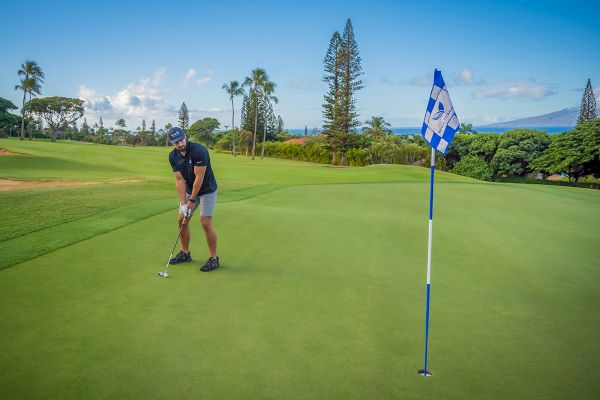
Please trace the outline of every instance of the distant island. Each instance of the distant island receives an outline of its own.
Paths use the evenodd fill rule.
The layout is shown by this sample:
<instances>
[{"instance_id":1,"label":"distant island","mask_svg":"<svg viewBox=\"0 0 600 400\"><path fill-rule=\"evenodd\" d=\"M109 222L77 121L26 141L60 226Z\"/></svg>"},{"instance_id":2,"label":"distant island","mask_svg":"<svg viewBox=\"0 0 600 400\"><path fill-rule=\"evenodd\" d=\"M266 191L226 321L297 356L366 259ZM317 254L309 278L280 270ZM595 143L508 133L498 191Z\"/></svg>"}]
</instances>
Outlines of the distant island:
<instances>
[{"instance_id":1,"label":"distant island","mask_svg":"<svg viewBox=\"0 0 600 400\"><path fill-rule=\"evenodd\" d=\"M554 134L568 131L574 128L577 124L577 120L579 115L580 107L572 107L561 110L537 116L523 118L509 121L499 122L491 124L474 126L475 130L481 133L502 133L511 129L526 128L545 131L550 134ZM400 135L407 134L421 134L421 126L414 127L393 127L389 129L394 133ZM287 131L293 135L302 135L306 132L313 135L321 132L321 129L315 127L311 129L304 128L288 129ZM600 106L597 111L600 116Z\"/></svg>"},{"instance_id":2,"label":"distant island","mask_svg":"<svg viewBox=\"0 0 600 400\"><path fill-rule=\"evenodd\" d=\"M481 128L513 128L517 127L522 128L547 127L573 127L577 124L577 120L579 115L580 107L572 107L542 115L523 118L515 120L495 123L482 126ZM600 108L598 108L598 112L600 115Z\"/></svg>"}]
</instances>

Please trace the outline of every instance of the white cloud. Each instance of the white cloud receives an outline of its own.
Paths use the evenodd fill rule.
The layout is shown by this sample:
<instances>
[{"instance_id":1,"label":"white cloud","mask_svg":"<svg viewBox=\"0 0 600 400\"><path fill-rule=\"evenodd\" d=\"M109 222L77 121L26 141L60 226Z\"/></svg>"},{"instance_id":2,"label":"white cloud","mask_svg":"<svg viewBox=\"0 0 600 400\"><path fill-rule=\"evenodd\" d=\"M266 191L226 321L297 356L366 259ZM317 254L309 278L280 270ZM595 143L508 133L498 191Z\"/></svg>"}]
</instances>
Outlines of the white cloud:
<instances>
[{"instance_id":1,"label":"white cloud","mask_svg":"<svg viewBox=\"0 0 600 400\"><path fill-rule=\"evenodd\" d=\"M225 111L229 111L229 110L218 107L211 107L207 109L200 109L196 111L207 113L216 113Z\"/></svg>"},{"instance_id":2,"label":"white cloud","mask_svg":"<svg viewBox=\"0 0 600 400\"><path fill-rule=\"evenodd\" d=\"M101 95L95 90L83 85L79 86L78 97L84 100L85 112L86 116L97 119L101 116L108 120L121 118L130 119L144 119L148 120L157 119L171 119L176 117L176 109L163 99L162 95L169 92L158 87L166 71L164 68L159 68L155 73L152 82L146 78L141 78L138 84L130 84L125 88L112 95Z\"/></svg>"},{"instance_id":3,"label":"white cloud","mask_svg":"<svg viewBox=\"0 0 600 400\"><path fill-rule=\"evenodd\" d=\"M498 116L496 115L484 115L482 119L482 122L488 124L494 123L498 121Z\"/></svg>"},{"instance_id":4,"label":"white cloud","mask_svg":"<svg viewBox=\"0 0 600 400\"><path fill-rule=\"evenodd\" d=\"M600 98L600 87L593 89L594 96L597 98Z\"/></svg>"},{"instance_id":5,"label":"white cloud","mask_svg":"<svg viewBox=\"0 0 600 400\"><path fill-rule=\"evenodd\" d=\"M79 86L78 97L86 101L84 103L86 110L94 110L101 113L104 110L112 110L111 100L109 96L102 96L98 95L96 91L92 89L88 88L84 85Z\"/></svg>"},{"instance_id":6,"label":"white cloud","mask_svg":"<svg viewBox=\"0 0 600 400\"><path fill-rule=\"evenodd\" d=\"M193 68L190 68L187 72L183 79L182 83L182 87L185 88L189 85L190 80L192 79L196 72Z\"/></svg>"},{"instance_id":7,"label":"white cloud","mask_svg":"<svg viewBox=\"0 0 600 400\"><path fill-rule=\"evenodd\" d=\"M433 78L429 75L419 75L421 76L414 77L405 82L407 83L407 84L415 86L423 87L432 86L433 82Z\"/></svg>"},{"instance_id":8,"label":"white cloud","mask_svg":"<svg viewBox=\"0 0 600 400\"><path fill-rule=\"evenodd\" d=\"M510 99L529 100L539 101L544 99L546 97L557 94L556 90L549 84L538 83L533 80L526 81L499 82L490 84L485 88L472 93L472 96L477 99L488 98Z\"/></svg>"},{"instance_id":9,"label":"white cloud","mask_svg":"<svg viewBox=\"0 0 600 400\"><path fill-rule=\"evenodd\" d=\"M145 119L148 125L153 118L159 127L162 123L177 121L179 106L172 106L163 96L171 92L160 86L167 69L159 68L153 75L153 80L141 77L138 83L133 83L111 95L100 94L95 90L84 85L79 85L78 98L85 100L85 114L90 124L102 117L107 128L113 122L120 118L124 118L130 129L141 124L141 120ZM229 109L214 106L200 109L189 108L191 122L209 116L223 115L230 113ZM191 68L186 75L188 82L196 72ZM208 70L209 80L213 72Z\"/></svg>"},{"instance_id":10,"label":"white cloud","mask_svg":"<svg viewBox=\"0 0 600 400\"><path fill-rule=\"evenodd\" d=\"M156 86L160 85L161 82L164 77L165 73L166 73L166 69L162 67L161 67L154 73L153 80L153 84Z\"/></svg>"},{"instance_id":11,"label":"white cloud","mask_svg":"<svg viewBox=\"0 0 600 400\"><path fill-rule=\"evenodd\" d=\"M477 79L475 73L472 69L468 68L464 68L459 71L455 77L455 84L458 86L466 86L479 85L485 83L485 81L481 79Z\"/></svg>"},{"instance_id":12,"label":"white cloud","mask_svg":"<svg viewBox=\"0 0 600 400\"><path fill-rule=\"evenodd\" d=\"M201 86L207 83L211 80L214 73L214 71L212 70L207 70L203 76L195 82L199 85L197 86Z\"/></svg>"},{"instance_id":13,"label":"white cloud","mask_svg":"<svg viewBox=\"0 0 600 400\"><path fill-rule=\"evenodd\" d=\"M468 68L464 68L457 74L456 79L457 84L469 85L473 85L475 81L474 74L472 70Z\"/></svg>"}]
</instances>

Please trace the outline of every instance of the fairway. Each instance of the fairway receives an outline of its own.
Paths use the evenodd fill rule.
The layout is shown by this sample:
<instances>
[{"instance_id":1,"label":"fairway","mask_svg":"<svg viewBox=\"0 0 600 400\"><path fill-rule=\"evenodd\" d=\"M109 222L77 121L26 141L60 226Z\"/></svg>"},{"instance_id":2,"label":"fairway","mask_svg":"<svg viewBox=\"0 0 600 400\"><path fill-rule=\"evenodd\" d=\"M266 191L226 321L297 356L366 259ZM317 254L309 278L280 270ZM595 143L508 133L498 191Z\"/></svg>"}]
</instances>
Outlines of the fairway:
<instances>
[{"instance_id":1,"label":"fairway","mask_svg":"<svg viewBox=\"0 0 600 400\"><path fill-rule=\"evenodd\" d=\"M220 190L215 219L222 267L209 274L198 272L207 255L199 220L192 221L192 263L170 267L168 279L158 278L177 234L176 215L177 200L165 148L132 148L35 141L31 143L2 139L0 147L23 155L0 156L0 178L27 180L73 179L98 181L92 185L1 192L0 265L0 398L58 398L329 399L554 399L594 398L600 391L597 377L600 361L600 269L600 191L536 185L486 183L438 171L434 210L430 357L431 379L418 376L423 360L429 169L396 165L344 168L273 159L255 160L210 152Z\"/></svg>"}]
</instances>

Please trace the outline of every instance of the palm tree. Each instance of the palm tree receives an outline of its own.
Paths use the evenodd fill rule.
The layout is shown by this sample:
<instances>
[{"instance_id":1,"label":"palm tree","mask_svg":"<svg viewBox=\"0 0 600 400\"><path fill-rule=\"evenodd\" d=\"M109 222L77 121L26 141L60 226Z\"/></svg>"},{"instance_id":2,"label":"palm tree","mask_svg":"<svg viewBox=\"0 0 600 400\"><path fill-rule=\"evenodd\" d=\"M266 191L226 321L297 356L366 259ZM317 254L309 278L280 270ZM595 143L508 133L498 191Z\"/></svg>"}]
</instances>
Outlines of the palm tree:
<instances>
[{"instance_id":1,"label":"palm tree","mask_svg":"<svg viewBox=\"0 0 600 400\"><path fill-rule=\"evenodd\" d=\"M263 81L265 81L266 74L265 70L260 68L255 68L252 72L250 77L246 77L243 86L246 86L250 88L250 93L255 105L255 123L253 135L252 158L254 161L255 155L256 136L258 117L258 96L260 93L260 89L262 86Z\"/></svg>"},{"instance_id":2,"label":"palm tree","mask_svg":"<svg viewBox=\"0 0 600 400\"><path fill-rule=\"evenodd\" d=\"M23 77L20 85L15 85L15 90L23 90L23 102L21 112L22 116L21 125L21 132L20 136L21 140L24 140L24 113L26 96L28 92L30 96L30 99L33 94L41 94L41 84L45 76L41 69L35 61L30 60L26 60L17 72L18 76ZM30 78L34 81L29 81ZM31 139L31 133L30 135L30 141Z\"/></svg>"},{"instance_id":3,"label":"palm tree","mask_svg":"<svg viewBox=\"0 0 600 400\"><path fill-rule=\"evenodd\" d=\"M235 130L234 119L234 97L244 95L244 89L240 85L238 81L230 81L229 85L227 84L223 84L222 88L229 94L232 106L232 130ZM236 156L235 145L235 136L236 135L232 134L233 146L232 152L234 156Z\"/></svg>"},{"instance_id":4,"label":"palm tree","mask_svg":"<svg viewBox=\"0 0 600 400\"><path fill-rule=\"evenodd\" d=\"M41 87L38 81L31 77L29 78L21 79L19 84L14 87L15 90L22 90L24 94L24 98L22 111L21 128L21 134L20 139L24 141L24 121L25 99L27 94L31 96L41 94ZM31 130L29 133L29 138L31 141Z\"/></svg>"},{"instance_id":5,"label":"palm tree","mask_svg":"<svg viewBox=\"0 0 600 400\"><path fill-rule=\"evenodd\" d=\"M369 135L373 138L377 140L378 139L385 134L392 133L391 128L390 130L391 125L385 121L382 116L372 116L371 119L365 122L366 127L363 127L363 132Z\"/></svg>"},{"instance_id":6,"label":"palm tree","mask_svg":"<svg viewBox=\"0 0 600 400\"><path fill-rule=\"evenodd\" d=\"M467 134L468 135L477 134L477 131L473 129L473 125L469 123L461 123L459 129L459 133Z\"/></svg>"},{"instance_id":7,"label":"palm tree","mask_svg":"<svg viewBox=\"0 0 600 400\"><path fill-rule=\"evenodd\" d=\"M265 73L264 80L262 83L262 88L264 108L264 128L262 145L261 152L261 159L264 158L264 152L266 136L267 127L268 123L267 106L267 101L270 100L274 101L277 105L278 101L277 97L271 95L274 91L276 84L269 81Z\"/></svg>"},{"instance_id":8,"label":"palm tree","mask_svg":"<svg viewBox=\"0 0 600 400\"><path fill-rule=\"evenodd\" d=\"M126 127L126 122L122 117L115 122L115 125L123 129Z\"/></svg>"}]
</instances>

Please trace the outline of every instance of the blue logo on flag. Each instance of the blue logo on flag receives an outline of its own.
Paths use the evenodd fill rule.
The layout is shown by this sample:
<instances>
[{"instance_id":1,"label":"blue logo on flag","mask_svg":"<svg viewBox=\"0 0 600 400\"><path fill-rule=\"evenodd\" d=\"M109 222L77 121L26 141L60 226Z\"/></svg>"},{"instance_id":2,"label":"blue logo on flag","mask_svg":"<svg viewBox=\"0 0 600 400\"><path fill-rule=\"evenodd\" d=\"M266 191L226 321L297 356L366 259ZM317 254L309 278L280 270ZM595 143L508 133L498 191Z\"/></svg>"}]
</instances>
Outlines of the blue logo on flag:
<instances>
[{"instance_id":1,"label":"blue logo on flag","mask_svg":"<svg viewBox=\"0 0 600 400\"><path fill-rule=\"evenodd\" d=\"M454 136L459 126L459 123L455 112L441 72L436 69L434 73L434 82L430 96L424 120L421 133L425 140L436 150L445 155L448 147Z\"/></svg>"}]
</instances>

